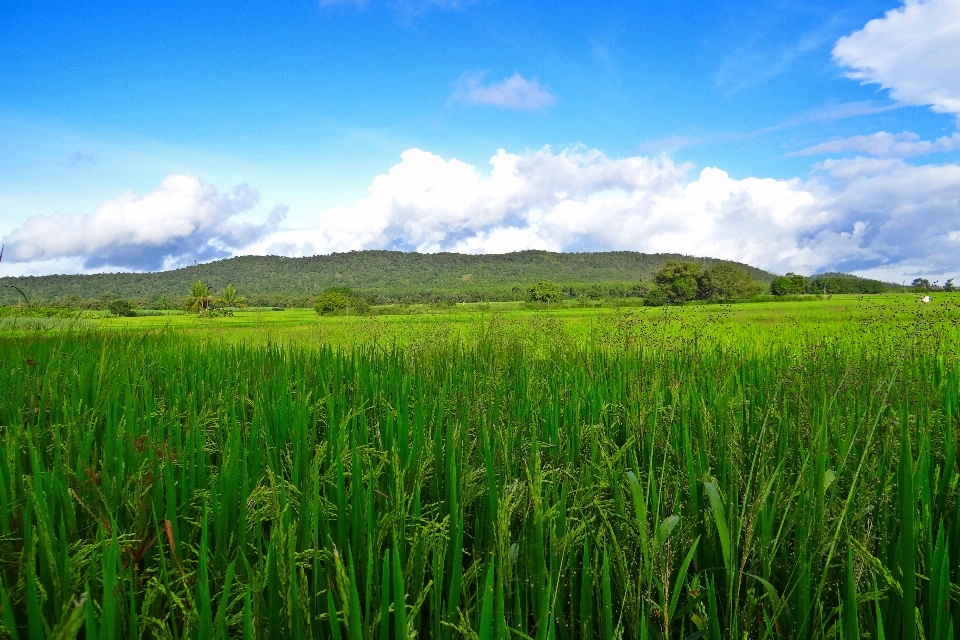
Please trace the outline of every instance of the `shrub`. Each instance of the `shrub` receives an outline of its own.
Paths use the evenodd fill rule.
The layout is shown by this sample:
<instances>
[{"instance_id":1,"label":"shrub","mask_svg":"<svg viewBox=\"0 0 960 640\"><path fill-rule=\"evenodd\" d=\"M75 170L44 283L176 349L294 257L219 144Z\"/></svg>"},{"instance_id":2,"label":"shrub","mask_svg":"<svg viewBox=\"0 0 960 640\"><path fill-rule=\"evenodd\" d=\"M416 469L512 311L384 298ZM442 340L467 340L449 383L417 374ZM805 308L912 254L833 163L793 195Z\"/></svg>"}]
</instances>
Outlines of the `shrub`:
<instances>
[{"instance_id":1,"label":"shrub","mask_svg":"<svg viewBox=\"0 0 960 640\"><path fill-rule=\"evenodd\" d=\"M665 306L668 302L668 297L666 289L660 285L654 285L649 289L643 303L647 306Z\"/></svg>"},{"instance_id":2,"label":"shrub","mask_svg":"<svg viewBox=\"0 0 960 640\"><path fill-rule=\"evenodd\" d=\"M534 285L529 292L529 301L539 303L559 303L562 298L562 292L559 286L549 281L541 281Z\"/></svg>"},{"instance_id":3,"label":"shrub","mask_svg":"<svg viewBox=\"0 0 960 640\"><path fill-rule=\"evenodd\" d=\"M356 292L347 287L331 287L324 291L317 299L315 309L318 315L335 315L355 313L362 315L369 311L369 303Z\"/></svg>"},{"instance_id":4,"label":"shrub","mask_svg":"<svg viewBox=\"0 0 960 640\"><path fill-rule=\"evenodd\" d=\"M130 301L123 299L117 299L110 302L108 309L111 314L118 317L135 317L136 313L132 308Z\"/></svg>"},{"instance_id":5,"label":"shrub","mask_svg":"<svg viewBox=\"0 0 960 640\"><path fill-rule=\"evenodd\" d=\"M234 315L231 310L220 307L210 307L203 310L199 313L199 317L210 318L232 317Z\"/></svg>"}]
</instances>

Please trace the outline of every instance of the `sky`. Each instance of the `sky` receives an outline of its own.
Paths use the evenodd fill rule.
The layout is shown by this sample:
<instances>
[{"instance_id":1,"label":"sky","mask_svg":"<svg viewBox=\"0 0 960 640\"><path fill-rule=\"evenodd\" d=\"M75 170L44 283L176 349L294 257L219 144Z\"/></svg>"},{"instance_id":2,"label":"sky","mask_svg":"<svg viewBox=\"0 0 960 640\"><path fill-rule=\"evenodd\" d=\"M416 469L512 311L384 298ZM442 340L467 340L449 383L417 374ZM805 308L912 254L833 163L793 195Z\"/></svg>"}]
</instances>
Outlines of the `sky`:
<instances>
[{"instance_id":1,"label":"sky","mask_svg":"<svg viewBox=\"0 0 960 640\"><path fill-rule=\"evenodd\" d=\"M299 256L367 249L498 253L521 250L674 252L742 261L777 273L842 271L891 281L960 278L960 0L582 2L515 0L319 0L204 2L61 2L0 0L0 276L161 270L248 253Z\"/></svg>"}]
</instances>

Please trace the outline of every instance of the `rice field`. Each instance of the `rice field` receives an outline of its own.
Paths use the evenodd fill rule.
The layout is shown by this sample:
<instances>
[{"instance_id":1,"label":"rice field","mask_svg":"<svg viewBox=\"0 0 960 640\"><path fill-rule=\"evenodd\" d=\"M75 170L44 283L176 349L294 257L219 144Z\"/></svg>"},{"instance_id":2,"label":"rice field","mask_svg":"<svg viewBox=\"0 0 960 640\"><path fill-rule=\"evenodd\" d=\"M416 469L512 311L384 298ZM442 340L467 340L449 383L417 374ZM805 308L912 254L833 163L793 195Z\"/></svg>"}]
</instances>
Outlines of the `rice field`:
<instances>
[{"instance_id":1,"label":"rice field","mask_svg":"<svg viewBox=\"0 0 960 640\"><path fill-rule=\"evenodd\" d=\"M0 334L0 615L6 636L14 638L320 638L336 640L455 639L660 639L861 638L945 640L960 634L960 406L960 306L950 301L923 307L890 297L881 302L847 301L666 310L472 313L412 318L342 318L267 328L228 326L156 325L167 318L115 319L92 328Z\"/></svg>"}]
</instances>

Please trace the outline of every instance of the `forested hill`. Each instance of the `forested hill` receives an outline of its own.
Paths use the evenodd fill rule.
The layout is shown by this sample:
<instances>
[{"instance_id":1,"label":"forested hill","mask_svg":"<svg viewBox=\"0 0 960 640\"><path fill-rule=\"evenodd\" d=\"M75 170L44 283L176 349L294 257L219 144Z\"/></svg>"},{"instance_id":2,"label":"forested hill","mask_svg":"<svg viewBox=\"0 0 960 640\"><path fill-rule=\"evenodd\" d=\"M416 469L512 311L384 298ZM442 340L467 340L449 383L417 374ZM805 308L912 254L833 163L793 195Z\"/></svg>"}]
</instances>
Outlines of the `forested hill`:
<instances>
[{"instance_id":1,"label":"forested hill","mask_svg":"<svg viewBox=\"0 0 960 640\"><path fill-rule=\"evenodd\" d=\"M669 260L687 260L707 266L727 261L670 254L647 254L632 252L574 253L554 253L542 251L525 251L503 254L472 255L449 253L425 254L391 251L359 251L302 258L289 258L273 256L243 256L164 272L0 278L0 285L18 286L31 300L54 301L75 298L90 299L118 297L153 301L163 295L178 301L187 293L192 283L201 279L218 292L231 282L242 296L269 304L281 304L305 300L332 286L347 286L363 293L390 299L428 298L438 295L467 298L508 299L540 280L550 280L562 286L605 284L633 285L649 281L654 271ZM772 273L741 264L757 282L768 283L775 277ZM14 303L18 294L10 286L3 286L0 304Z\"/></svg>"}]
</instances>

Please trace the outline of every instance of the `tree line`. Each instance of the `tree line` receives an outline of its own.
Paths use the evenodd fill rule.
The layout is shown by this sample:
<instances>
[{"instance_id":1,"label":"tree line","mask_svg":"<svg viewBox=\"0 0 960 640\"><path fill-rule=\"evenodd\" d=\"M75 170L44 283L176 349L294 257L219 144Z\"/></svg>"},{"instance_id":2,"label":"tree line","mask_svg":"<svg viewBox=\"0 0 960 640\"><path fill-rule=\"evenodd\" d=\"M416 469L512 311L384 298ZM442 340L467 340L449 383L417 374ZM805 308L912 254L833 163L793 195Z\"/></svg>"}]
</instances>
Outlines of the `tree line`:
<instances>
[{"instance_id":1,"label":"tree line","mask_svg":"<svg viewBox=\"0 0 960 640\"><path fill-rule=\"evenodd\" d=\"M881 281L856 277L823 275L809 278L793 273L789 273L784 276L777 277L770 283L770 291L772 295L779 296L808 294L880 294L891 289L891 286Z\"/></svg>"},{"instance_id":2,"label":"tree line","mask_svg":"<svg viewBox=\"0 0 960 640\"><path fill-rule=\"evenodd\" d=\"M776 276L734 263L714 260L667 260L642 280L602 282L556 282L552 279L536 279L534 284L508 281L498 286L461 288L469 273L457 278L457 287L442 289L421 288L412 290L401 285L370 291L344 285L329 286L314 294L303 292L295 293L246 291L242 297L232 282L227 282L219 294L206 278L194 280L178 294L161 293L152 298L141 296L120 296L108 291L90 299L71 294L49 301L43 298L30 300L21 287L3 281L31 279L0 279L0 291L17 296L15 302L20 306L83 310L108 310L115 315L136 315L137 311L182 309L202 315L229 314L231 308L247 305L264 308L315 308L320 314L366 313L392 306L423 305L452 306L459 303L492 302L522 302L548 308L565 300L590 305L630 300L650 306L675 305L695 301L713 302L747 300L765 294L776 296L815 294L878 294L898 287L879 281L832 273L808 277L792 273ZM911 283L911 291L954 291L953 279L941 285L919 277ZM507 255L515 265L523 265L518 256L543 262L560 255L543 252L521 252ZM571 254L580 260L609 254ZM518 267L510 277L517 279L528 273ZM393 252L355 252L359 254L386 254L391 257ZM164 274L113 274L139 276ZM97 276L69 276L76 278L89 278Z\"/></svg>"}]
</instances>

